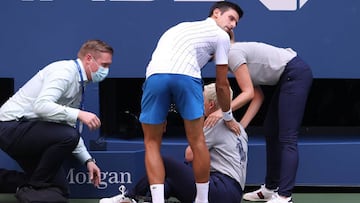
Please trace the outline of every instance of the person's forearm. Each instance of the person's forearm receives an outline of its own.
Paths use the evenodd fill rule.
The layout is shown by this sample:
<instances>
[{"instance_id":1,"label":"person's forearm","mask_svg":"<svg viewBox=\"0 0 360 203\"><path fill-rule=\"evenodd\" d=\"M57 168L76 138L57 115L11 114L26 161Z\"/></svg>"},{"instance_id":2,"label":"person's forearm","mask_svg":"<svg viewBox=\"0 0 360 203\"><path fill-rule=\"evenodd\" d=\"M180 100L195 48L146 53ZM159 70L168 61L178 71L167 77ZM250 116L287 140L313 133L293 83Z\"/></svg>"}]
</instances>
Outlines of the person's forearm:
<instances>
[{"instance_id":1,"label":"person's forearm","mask_svg":"<svg viewBox=\"0 0 360 203\"><path fill-rule=\"evenodd\" d=\"M218 103L223 112L227 112L229 111L231 106L230 107L231 99L232 99L230 96L230 87L229 82L227 76L228 70L228 66L226 65L217 65L216 68L216 92L218 100Z\"/></svg>"},{"instance_id":2,"label":"person's forearm","mask_svg":"<svg viewBox=\"0 0 360 203\"><path fill-rule=\"evenodd\" d=\"M229 86L228 86L221 84L217 84L216 88L217 92L218 103L222 111L225 112L229 111L231 106L230 104L231 102L230 97L230 93Z\"/></svg>"},{"instance_id":3,"label":"person's forearm","mask_svg":"<svg viewBox=\"0 0 360 203\"><path fill-rule=\"evenodd\" d=\"M255 87L254 90L254 96L249 105L246 112L245 113L240 122L241 125L245 128L246 128L258 112L263 102L264 98L263 94L260 87Z\"/></svg>"},{"instance_id":4,"label":"person's forearm","mask_svg":"<svg viewBox=\"0 0 360 203\"><path fill-rule=\"evenodd\" d=\"M243 64L238 67L236 71L234 72L233 73L236 79L238 85L241 91L241 92L231 103L231 107L233 111L240 109L242 107L252 100L254 96L254 88L248 69L247 64Z\"/></svg>"},{"instance_id":5,"label":"person's forearm","mask_svg":"<svg viewBox=\"0 0 360 203\"><path fill-rule=\"evenodd\" d=\"M234 112L235 111L246 105L247 103L253 99L253 94L248 92L244 92L240 93L234 100L232 100L231 104L231 108Z\"/></svg>"}]
</instances>

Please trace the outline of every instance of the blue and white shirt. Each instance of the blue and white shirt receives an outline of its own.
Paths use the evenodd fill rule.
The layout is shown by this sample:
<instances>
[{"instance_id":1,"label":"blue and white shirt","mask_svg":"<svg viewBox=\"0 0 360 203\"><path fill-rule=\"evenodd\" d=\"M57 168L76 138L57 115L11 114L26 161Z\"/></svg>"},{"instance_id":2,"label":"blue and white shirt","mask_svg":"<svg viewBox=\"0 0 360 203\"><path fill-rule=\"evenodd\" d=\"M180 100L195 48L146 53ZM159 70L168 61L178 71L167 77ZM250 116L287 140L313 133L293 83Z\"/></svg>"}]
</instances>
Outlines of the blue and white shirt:
<instances>
[{"instance_id":1,"label":"blue and white shirt","mask_svg":"<svg viewBox=\"0 0 360 203\"><path fill-rule=\"evenodd\" d=\"M152 59L148 65L146 72L146 79L153 74L159 73L172 74L181 74L191 76L197 78L201 78L201 70L209 61L214 55L215 59L215 63L221 65L228 65L228 54L230 47L230 39L228 34L216 24L215 20L211 18L207 18L206 20L190 22L183 22L167 30L161 37L152 55Z\"/></svg>"}]
</instances>

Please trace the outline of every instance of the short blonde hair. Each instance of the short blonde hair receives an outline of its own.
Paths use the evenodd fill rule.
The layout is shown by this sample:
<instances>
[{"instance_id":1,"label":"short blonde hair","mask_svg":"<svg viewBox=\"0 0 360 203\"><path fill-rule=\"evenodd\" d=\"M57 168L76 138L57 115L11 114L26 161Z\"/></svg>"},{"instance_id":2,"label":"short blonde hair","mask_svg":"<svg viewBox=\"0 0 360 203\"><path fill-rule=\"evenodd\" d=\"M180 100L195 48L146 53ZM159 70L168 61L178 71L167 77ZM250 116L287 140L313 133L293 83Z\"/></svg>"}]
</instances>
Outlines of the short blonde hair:
<instances>
[{"instance_id":1,"label":"short blonde hair","mask_svg":"<svg viewBox=\"0 0 360 203\"><path fill-rule=\"evenodd\" d=\"M215 83L211 83L209 84L204 86L204 99L208 100L209 101L214 101L214 102L216 106L216 108L219 108L218 103L218 101L216 91L216 85ZM229 87L230 93L230 100L232 100L233 96L233 91L231 87Z\"/></svg>"},{"instance_id":2,"label":"short blonde hair","mask_svg":"<svg viewBox=\"0 0 360 203\"><path fill-rule=\"evenodd\" d=\"M110 53L112 56L114 51L113 48L104 42L100 40L88 40L83 44L78 53L78 58L83 58L89 53L96 56L98 52L101 52Z\"/></svg>"}]
</instances>

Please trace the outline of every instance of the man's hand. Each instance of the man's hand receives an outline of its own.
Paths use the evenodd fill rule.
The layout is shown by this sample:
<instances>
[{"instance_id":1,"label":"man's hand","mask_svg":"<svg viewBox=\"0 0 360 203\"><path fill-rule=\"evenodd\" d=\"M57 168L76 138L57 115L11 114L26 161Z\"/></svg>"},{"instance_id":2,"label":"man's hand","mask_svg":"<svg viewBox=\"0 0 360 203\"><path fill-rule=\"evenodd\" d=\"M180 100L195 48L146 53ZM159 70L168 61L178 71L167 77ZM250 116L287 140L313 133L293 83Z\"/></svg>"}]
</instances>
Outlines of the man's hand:
<instances>
[{"instance_id":1,"label":"man's hand","mask_svg":"<svg viewBox=\"0 0 360 203\"><path fill-rule=\"evenodd\" d=\"M205 119L204 126L205 128L212 127L220 120L223 116L221 109L218 110L212 113Z\"/></svg>"},{"instance_id":2,"label":"man's hand","mask_svg":"<svg viewBox=\"0 0 360 203\"><path fill-rule=\"evenodd\" d=\"M87 167L89 174L90 177L89 177L91 181L94 185L96 187L98 187L100 183L100 170L99 168L94 162L90 161L88 162L87 163Z\"/></svg>"},{"instance_id":3,"label":"man's hand","mask_svg":"<svg viewBox=\"0 0 360 203\"><path fill-rule=\"evenodd\" d=\"M238 122L234 119L233 119L229 121L224 121L226 126L237 135L240 135L241 133L240 126Z\"/></svg>"},{"instance_id":4,"label":"man's hand","mask_svg":"<svg viewBox=\"0 0 360 203\"><path fill-rule=\"evenodd\" d=\"M90 130L94 130L98 129L101 125L100 119L93 113L80 110L79 114L78 115L78 119L84 124L88 126Z\"/></svg>"}]
</instances>

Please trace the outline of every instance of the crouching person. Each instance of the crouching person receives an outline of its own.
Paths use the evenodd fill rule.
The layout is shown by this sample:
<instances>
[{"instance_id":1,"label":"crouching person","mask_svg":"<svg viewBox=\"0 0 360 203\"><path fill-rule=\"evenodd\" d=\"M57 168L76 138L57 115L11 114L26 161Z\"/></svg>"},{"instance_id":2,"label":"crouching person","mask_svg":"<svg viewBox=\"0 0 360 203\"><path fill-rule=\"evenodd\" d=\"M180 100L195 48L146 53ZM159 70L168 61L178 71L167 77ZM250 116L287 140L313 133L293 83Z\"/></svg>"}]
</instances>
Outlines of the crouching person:
<instances>
[{"instance_id":1,"label":"crouching person","mask_svg":"<svg viewBox=\"0 0 360 203\"><path fill-rule=\"evenodd\" d=\"M77 121L92 130L98 129L101 125L100 119L93 113L84 110L83 105L86 84L91 81L98 82L104 80L109 71L109 67L112 62L113 48L100 40L89 40L83 44L78 53L78 58L74 60L65 60L53 62L45 67L36 74L10 98L0 107L0 148L16 161L23 170L23 173L8 171L4 169L0 171L0 190L5 188L6 192L16 192L16 197L22 202L22 196L32 193L28 196L38 196L36 202L52 202L54 198L40 198L37 192L46 190L50 188L66 201L69 195L69 190L66 175L62 168L63 161L73 153L83 162L87 165L91 178L96 186L100 183L100 171L89 154L80 136L82 125L76 130Z\"/></svg>"}]
</instances>

